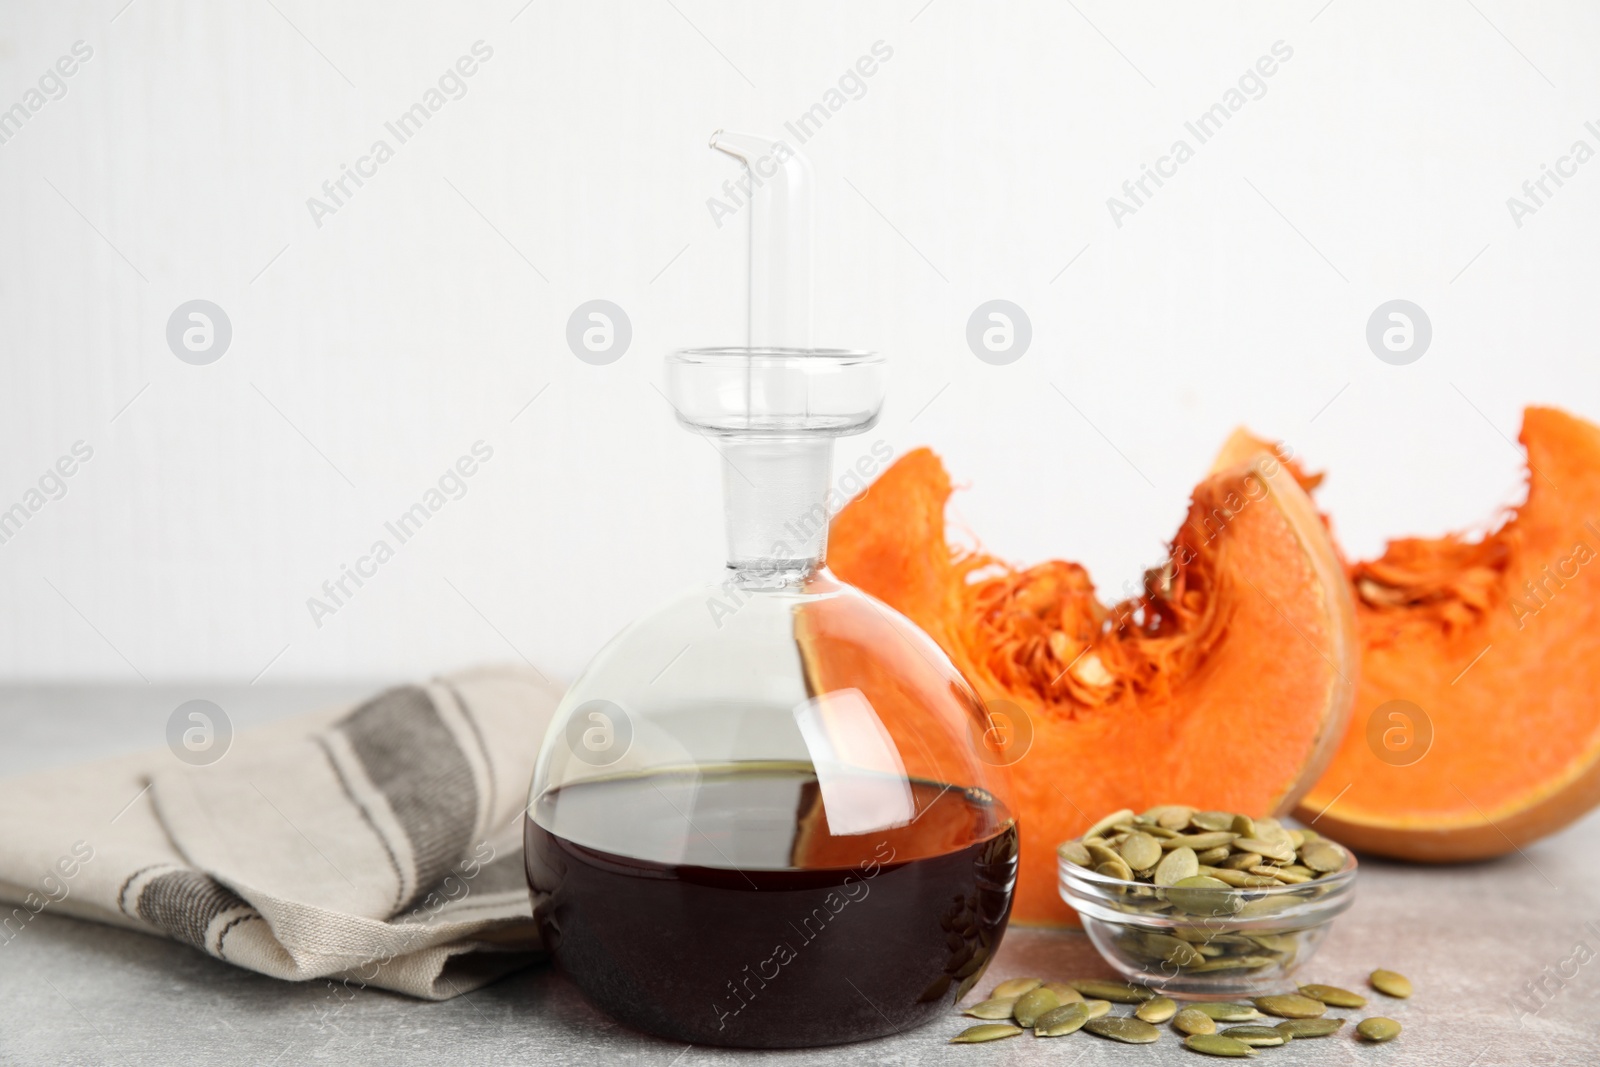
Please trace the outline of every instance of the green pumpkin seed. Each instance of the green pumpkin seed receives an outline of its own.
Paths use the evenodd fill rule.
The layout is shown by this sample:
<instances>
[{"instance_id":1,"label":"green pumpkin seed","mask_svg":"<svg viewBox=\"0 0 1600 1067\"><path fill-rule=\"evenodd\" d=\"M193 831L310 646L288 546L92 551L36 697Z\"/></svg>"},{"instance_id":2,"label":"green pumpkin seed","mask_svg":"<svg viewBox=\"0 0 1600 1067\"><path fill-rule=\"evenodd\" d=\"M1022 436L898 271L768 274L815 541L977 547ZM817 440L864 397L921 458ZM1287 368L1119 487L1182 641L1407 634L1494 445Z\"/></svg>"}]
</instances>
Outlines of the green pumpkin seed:
<instances>
[{"instance_id":1,"label":"green pumpkin seed","mask_svg":"<svg viewBox=\"0 0 1600 1067\"><path fill-rule=\"evenodd\" d=\"M1035 1019L1033 1029L1036 1037L1051 1037L1064 1036L1075 1032L1084 1026L1090 1018L1087 1008L1081 1001L1059 1005Z\"/></svg>"},{"instance_id":2,"label":"green pumpkin seed","mask_svg":"<svg viewBox=\"0 0 1600 1067\"><path fill-rule=\"evenodd\" d=\"M1124 809L1106 816L1094 824L1080 836L1085 840L1102 836L1105 832L1118 824L1133 821L1134 813L1129 809Z\"/></svg>"},{"instance_id":3,"label":"green pumpkin seed","mask_svg":"<svg viewBox=\"0 0 1600 1067\"><path fill-rule=\"evenodd\" d=\"M1409 998L1413 991L1410 981L1402 975L1394 971L1379 969L1371 973L1369 980L1374 989L1386 995L1402 999Z\"/></svg>"},{"instance_id":4,"label":"green pumpkin seed","mask_svg":"<svg viewBox=\"0 0 1600 1067\"><path fill-rule=\"evenodd\" d=\"M1181 805L1173 805L1168 807L1167 811L1157 817L1157 823L1165 829L1181 831L1188 827L1195 811L1192 807Z\"/></svg>"},{"instance_id":5,"label":"green pumpkin seed","mask_svg":"<svg viewBox=\"0 0 1600 1067\"><path fill-rule=\"evenodd\" d=\"M1156 837L1140 832L1136 832L1128 836L1120 845L1119 850L1122 858L1133 871L1143 871L1155 867L1162 857L1162 849Z\"/></svg>"},{"instance_id":6,"label":"green pumpkin seed","mask_svg":"<svg viewBox=\"0 0 1600 1067\"><path fill-rule=\"evenodd\" d=\"M1098 1018L1107 1015L1113 1006L1109 1000L1099 999L1086 999L1083 1003L1091 1019Z\"/></svg>"},{"instance_id":7,"label":"green pumpkin seed","mask_svg":"<svg viewBox=\"0 0 1600 1067\"><path fill-rule=\"evenodd\" d=\"M1127 1016L1105 1016L1089 1020L1083 1029L1098 1036L1125 1043L1135 1044L1152 1043L1159 1039L1160 1032L1154 1025L1139 1019Z\"/></svg>"},{"instance_id":8,"label":"green pumpkin seed","mask_svg":"<svg viewBox=\"0 0 1600 1067\"><path fill-rule=\"evenodd\" d=\"M971 1026L951 1039L949 1043L982 1043L1017 1036L1023 1032L1021 1028L1013 1025L993 1023Z\"/></svg>"},{"instance_id":9,"label":"green pumpkin seed","mask_svg":"<svg viewBox=\"0 0 1600 1067\"><path fill-rule=\"evenodd\" d=\"M1201 865L1220 865L1232 855L1231 850L1225 845L1205 849L1197 854L1197 862Z\"/></svg>"},{"instance_id":10,"label":"green pumpkin seed","mask_svg":"<svg viewBox=\"0 0 1600 1067\"><path fill-rule=\"evenodd\" d=\"M1080 992L1067 983L1061 982L1046 982L1041 986L1056 995L1062 1005L1076 1002L1081 1003L1085 999Z\"/></svg>"},{"instance_id":11,"label":"green pumpkin seed","mask_svg":"<svg viewBox=\"0 0 1600 1067\"><path fill-rule=\"evenodd\" d=\"M1163 848L1169 850L1180 847L1188 847L1197 852L1204 850L1231 844L1237 836L1229 831L1181 835L1175 838L1166 839L1161 842Z\"/></svg>"},{"instance_id":12,"label":"green pumpkin seed","mask_svg":"<svg viewBox=\"0 0 1600 1067\"><path fill-rule=\"evenodd\" d=\"M1191 816L1191 823L1196 826L1208 831L1230 831L1236 817L1231 813L1216 811L1201 811Z\"/></svg>"},{"instance_id":13,"label":"green pumpkin seed","mask_svg":"<svg viewBox=\"0 0 1600 1067\"><path fill-rule=\"evenodd\" d=\"M1151 954L1177 967L1189 967L1203 962L1204 958L1200 952L1188 942L1167 935L1151 934L1144 937L1144 946Z\"/></svg>"},{"instance_id":14,"label":"green pumpkin seed","mask_svg":"<svg viewBox=\"0 0 1600 1067\"><path fill-rule=\"evenodd\" d=\"M1228 1028L1222 1032L1222 1036L1228 1037L1254 1047L1276 1047L1287 1043L1292 1037L1271 1026L1257 1025L1247 1025Z\"/></svg>"},{"instance_id":15,"label":"green pumpkin seed","mask_svg":"<svg viewBox=\"0 0 1600 1067\"><path fill-rule=\"evenodd\" d=\"M1361 1021L1356 1028L1356 1033L1365 1040L1376 1043L1389 1041L1400 1034L1402 1029L1401 1024L1395 1020L1384 1017L1370 1017Z\"/></svg>"},{"instance_id":16,"label":"green pumpkin seed","mask_svg":"<svg viewBox=\"0 0 1600 1067\"><path fill-rule=\"evenodd\" d=\"M1243 1058L1257 1055L1253 1047L1243 1042L1218 1034L1194 1034L1187 1037L1184 1042L1185 1046L1194 1051L1213 1056Z\"/></svg>"},{"instance_id":17,"label":"green pumpkin seed","mask_svg":"<svg viewBox=\"0 0 1600 1067\"><path fill-rule=\"evenodd\" d=\"M1262 862L1260 856L1254 853L1234 853L1229 848L1228 857L1213 865L1227 869L1244 870L1258 865Z\"/></svg>"},{"instance_id":18,"label":"green pumpkin seed","mask_svg":"<svg viewBox=\"0 0 1600 1067\"><path fill-rule=\"evenodd\" d=\"M1216 867L1212 867L1201 871L1203 875L1213 878L1235 888L1256 888L1273 887L1283 884L1277 878L1264 876L1254 871L1246 871Z\"/></svg>"},{"instance_id":19,"label":"green pumpkin seed","mask_svg":"<svg viewBox=\"0 0 1600 1067\"><path fill-rule=\"evenodd\" d=\"M1243 838L1255 838L1258 832L1255 822L1248 816L1240 814L1234 816L1230 829L1236 834Z\"/></svg>"},{"instance_id":20,"label":"green pumpkin seed","mask_svg":"<svg viewBox=\"0 0 1600 1067\"><path fill-rule=\"evenodd\" d=\"M1133 880L1133 872L1129 865L1119 857L1101 863L1094 868L1096 873L1112 878L1128 881Z\"/></svg>"},{"instance_id":21,"label":"green pumpkin seed","mask_svg":"<svg viewBox=\"0 0 1600 1067\"><path fill-rule=\"evenodd\" d=\"M1081 844L1090 857L1092 865L1096 865L1107 862L1121 861L1121 855L1101 840L1084 840Z\"/></svg>"},{"instance_id":22,"label":"green pumpkin seed","mask_svg":"<svg viewBox=\"0 0 1600 1067\"><path fill-rule=\"evenodd\" d=\"M1278 959L1269 956L1249 955L1214 959L1195 967L1188 968L1188 973L1208 973L1220 971L1253 970L1276 964Z\"/></svg>"},{"instance_id":23,"label":"green pumpkin seed","mask_svg":"<svg viewBox=\"0 0 1600 1067\"><path fill-rule=\"evenodd\" d=\"M1299 993L1332 1007L1347 1008L1361 1008L1367 1004L1367 998L1357 993L1333 986L1320 984L1308 984L1299 986Z\"/></svg>"},{"instance_id":24,"label":"green pumpkin seed","mask_svg":"<svg viewBox=\"0 0 1600 1067\"><path fill-rule=\"evenodd\" d=\"M1287 1020L1276 1025L1277 1029L1295 1038L1312 1038L1328 1036L1338 1031L1346 1020L1342 1018L1317 1018L1315 1019L1299 1019Z\"/></svg>"},{"instance_id":25,"label":"green pumpkin seed","mask_svg":"<svg viewBox=\"0 0 1600 1067\"><path fill-rule=\"evenodd\" d=\"M1199 872L1199 861L1193 848L1182 846L1167 852L1159 861L1154 870L1153 883L1158 886L1172 886L1184 879L1196 876Z\"/></svg>"},{"instance_id":26,"label":"green pumpkin seed","mask_svg":"<svg viewBox=\"0 0 1600 1067\"><path fill-rule=\"evenodd\" d=\"M1018 997L1002 997L988 1000L975 1004L966 1009L962 1013L971 1017L987 1020L1009 1020L1012 1016Z\"/></svg>"},{"instance_id":27,"label":"green pumpkin seed","mask_svg":"<svg viewBox=\"0 0 1600 1067\"><path fill-rule=\"evenodd\" d=\"M1093 979L1073 980L1068 983L1087 998L1091 998L1127 1004L1137 1004L1153 998L1157 995L1147 987L1112 981Z\"/></svg>"},{"instance_id":28,"label":"green pumpkin seed","mask_svg":"<svg viewBox=\"0 0 1600 1067\"><path fill-rule=\"evenodd\" d=\"M1014 1005L1012 1016L1018 1024L1024 1027L1032 1027L1037 1018L1050 1010L1060 1006L1061 1000L1050 990L1041 987L1032 990L1019 998Z\"/></svg>"},{"instance_id":29,"label":"green pumpkin seed","mask_svg":"<svg viewBox=\"0 0 1600 1067\"><path fill-rule=\"evenodd\" d=\"M1135 1017L1146 1022L1154 1024L1165 1022L1172 1018L1177 1012L1176 1002L1169 998L1162 996L1157 996L1139 1005L1134 1012Z\"/></svg>"},{"instance_id":30,"label":"green pumpkin seed","mask_svg":"<svg viewBox=\"0 0 1600 1067\"><path fill-rule=\"evenodd\" d=\"M1233 1002L1203 1002L1190 1005L1190 1009L1200 1012L1213 1020L1227 1022L1254 1020L1263 1018L1262 1013L1252 1006Z\"/></svg>"},{"instance_id":31,"label":"green pumpkin seed","mask_svg":"<svg viewBox=\"0 0 1600 1067\"><path fill-rule=\"evenodd\" d=\"M1314 875L1295 872L1282 867L1259 867L1250 869L1250 874L1269 878L1281 884L1301 884L1311 881Z\"/></svg>"},{"instance_id":32,"label":"green pumpkin seed","mask_svg":"<svg viewBox=\"0 0 1600 1067\"><path fill-rule=\"evenodd\" d=\"M1316 1018L1325 1014L1327 1007L1326 1003L1298 994L1281 994L1253 998L1253 1003L1264 1013L1282 1018Z\"/></svg>"},{"instance_id":33,"label":"green pumpkin seed","mask_svg":"<svg viewBox=\"0 0 1600 1067\"><path fill-rule=\"evenodd\" d=\"M1232 846L1235 850L1251 852L1284 863L1292 863L1295 859L1295 852L1286 845L1248 837L1239 837L1232 842Z\"/></svg>"},{"instance_id":34,"label":"green pumpkin seed","mask_svg":"<svg viewBox=\"0 0 1600 1067\"><path fill-rule=\"evenodd\" d=\"M1306 842L1299 850L1300 861L1306 866L1316 871L1329 873L1341 870L1345 865L1348 857L1346 851L1342 846L1330 841L1320 839Z\"/></svg>"},{"instance_id":35,"label":"green pumpkin seed","mask_svg":"<svg viewBox=\"0 0 1600 1067\"><path fill-rule=\"evenodd\" d=\"M1198 875L1181 880L1165 890L1168 900L1186 912L1198 915L1224 915L1237 911L1242 901L1226 883L1206 875Z\"/></svg>"},{"instance_id":36,"label":"green pumpkin seed","mask_svg":"<svg viewBox=\"0 0 1600 1067\"><path fill-rule=\"evenodd\" d=\"M1031 977L1019 977L999 982L990 993L991 999L1017 998L1039 987L1043 984L1040 979Z\"/></svg>"},{"instance_id":37,"label":"green pumpkin seed","mask_svg":"<svg viewBox=\"0 0 1600 1067\"><path fill-rule=\"evenodd\" d=\"M1215 1033L1216 1027L1215 1021L1204 1013L1192 1007L1186 1007L1176 1013L1172 1021L1174 1028L1187 1035L1206 1035Z\"/></svg>"},{"instance_id":38,"label":"green pumpkin seed","mask_svg":"<svg viewBox=\"0 0 1600 1067\"><path fill-rule=\"evenodd\" d=\"M1076 841L1067 841L1058 846L1057 853L1060 858L1081 867L1092 867L1092 862L1088 850L1083 843Z\"/></svg>"}]
</instances>

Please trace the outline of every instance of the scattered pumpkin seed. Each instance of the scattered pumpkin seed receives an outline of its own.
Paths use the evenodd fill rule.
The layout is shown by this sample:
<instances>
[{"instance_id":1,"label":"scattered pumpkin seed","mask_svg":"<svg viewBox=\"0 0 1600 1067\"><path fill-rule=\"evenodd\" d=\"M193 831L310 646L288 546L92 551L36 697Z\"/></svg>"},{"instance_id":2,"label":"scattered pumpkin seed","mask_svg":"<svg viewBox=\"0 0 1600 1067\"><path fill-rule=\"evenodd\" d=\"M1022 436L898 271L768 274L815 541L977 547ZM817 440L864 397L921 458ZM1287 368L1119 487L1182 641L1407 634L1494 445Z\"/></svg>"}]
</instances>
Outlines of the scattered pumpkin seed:
<instances>
[{"instance_id":1,"label":"scattered pumpkin seed","mask_svg":"<svg viewBox=\"0 0 1600 1067\"><path fill-rule=\"evenodd\" d=\"M1134 1012L1135 1017L1149 1023L1156 1024L1168 1021L1177 1013L1177 1003L1166 996L1157 996L1139 1005Z\"/></svg>"},{"instance_id":2,"label":"scattered pumpkin seed","mask_svg":"<svg viewBox=\"0 0 1600 1067\"><path fill-rule=\"evenodd\" d=\"M1099 1036L1125 1043L1135 1044L1152 1043L1159 1039L1160 1031L1152 1024L1130 1016L1104 1016L1090 1020L1085 1024L1084 1029Z\"/></svg>"},{"instance_id":3,"label":"scattered pumpkin seed","mask_svg":"<svg viewBox=\"0 0 1600 1067\"><path fill-rule=\"evenodd\" d=\"M1228 1037L1254 1047L1273 1047L1285 1044L1292 1039L1292 1035L1287 1035L1271 1026L1259 1025L1234 1026L1222 1031L1222 1036Z\"/></svg>"},{"instance_id":4,"label":"scattered pumpkin seed","mask_svg":"<svg viewBox=\"0 0 1600 1067\"><path fill-rule=\"evenodd\" d=\"M1016 1036L1022 1033L1022 1029L1014 1025L995 1023L987 1023L969 1027L951 1039L949 1043L982 1043Z\"/></svg>"},{"instance_id":5,"label":"scattered pumpkin seed","mask_svg":"<svg viewBox=\"0 0 1600 1067\"><path fill-rule=\"evenodd\" d=\"M1216 1023L1211 1017L1192 1007L1186 1007L1176 1013L1172 1020L1174 1028L1187 1035L1206 1035L1216 1033Z\"/></svg>"},{"instance_id":6,"label":"scattered pumpkin seed","mask_svg":"<svg viewBox=\"0 0 1600 1067\"><path fill-rule=\"evenodd\" d=\"M1185 1046L1194 1051L1213 1056L1243 1058L1258 1055L1253 1047L1241 1041L1218 1034L1194 1034L1187 1037L1184 1042Z\"/></svg>"},{"instance_id":7,"label":"scattered pumpkin seed","mask_svg":"<svg viewBox=\"0 0 1600 1067\"><path fill-rule=\"evenodd\" d=\"M1384 1017L1370 1017L1361 1021L1356 1028L1356 1033L1362 1038L1371 1042L1379 1043L1388 1041L1399 1035L1402 1029L1401 1024L1395 1020Z\"/></svg>"},{"instance_id":8,"label":"scattered pumpkin seed","mask_svg":"<svg viewBox=\"0 0 1600 1067\"><path fill-rule=\"evenodd\" d=\"M1038 1017L1062 1004L1058 996L1051 991L1041 986L1030 991L1019 998L1014 1004L1012 1015L1018 1025L1025 1027L1032 1027Z\"/></svg>"},{"instance_id":9,"label":"scattered pumpkin seed","mask_svg":"<svg viewBox=\"0 0 1600 1067\"><path fill-rule=\"evenodd\" d=\"M1137 1004L1153 998L1157 995L1147 987L1120 982L1096 979L1072 980L1069 984L1086 997L1126 1004Z\"/></svg>"},{"instance_id":10,"label":"scattered pumpkin seed","mask_svg":"<svg viewBox=\"0 0 1600 1067\"><path fill-rule=\"evenodd\" d=\"M1019 977L1000 982L993 989L990 995L991 999L1017 998L1043 985L1041 979L1032 977Z\"/></svg>"},{"instance_id":11,"label":"scattered pumpkin seed","mask_svg":"<svg viewBox=\"0 0 1600 1067\"><path fill-rule=\"evenodd\" d=\"M1264 1013L1282 1018L1315 1018L1324 1015L1328 1007L1325 1003L1299 994L1284 994L1253 997L1253 1004Z\"/></svg>"},{"instance_id":12,"label":"scattered pumpkin seed","mask_svg":"<svg viewBox=\"0 0 1600 1067\"><path fill-rule=\"evenodd\" d=\"M1361 1008L1367 1004L1367 998L1357 993L1334 986L1321 984L1309 984L1299 986L1299 993L1332 1007L1347 1008Z\"/></svg>"},{"instance_id":13,"label":"scattered pumpkin seed","mask_svg":"<svg viewBox=\"0 0 1600 1067\"><path fill-rule=\"evenodd\" d=\"M1203 1014L1214 1020L1227 1022L1253 1020L1263 1018L1262 1013L1252 1006L1233 1002L1203 1002L1190 1005L1190 1008Z\"/></svg>"},{"instance_id":14,"label":"scattered pumpkin seed","mask_svg":"<svg viewBox=\"0 0 1600 1067\"><path fill-rule=\"evenodd\" d=\"M1051 1037L1064 1036L1075 1032L1084 1026L1090 1019L1089 1012L1082 1001L1062 1004L1038 1017L1033 1026L1035 1037Z\"/></svg>"},{"instance_id":15,"label":"scattered pumpkin seed","mask_svg":"<svg viewBox=\"0 0 1600 1067\"><path fill-rule=\"evenodd\" d=\"M1340 1018L1317 1018L1315 1019L1296 1019L1286 1020L1277 1024L1276 1028L1295 1038L1312 1038L1328 1036L1339 1030L1347 1020Z\"/></svg>"},{"instance_id":16,"label":"scattered pumpkin seed","mask_svg":"<svg viewBox=\"0 0 1600 1067\"><path fill-rule=\"evenodd\" d=\"M1404 976L1396 972L1384 969L1377 969L1370 974L1369 981L1375 990L1386 995L1402 999L1409 998L1413 991L1410 981Z\"/></svg>"},{"instance_id":17,"label":"scattered pumpkin seed","mask_svg":"<svg viewBox=\"0 0 1600 1067\"><path fill-rule=\"evenodd\" d=\"M987 1000L973 1005L964 1010L963 1014L975 1018L987 1020L1009 1020L1012 1016L1018 997L1002 997Z\"/></svg>"},{"instance_id":18,"label":"scattered pumpkin seed","mask_svg":"<svg viewBox=\"0 0 1600 1067\"><path fill-rule=\"evenodd\" d=\"M1041 986L1056 995L1062 1005L1075 1002L1081 1003L1085 999L1080 992L1069 984L1064 982L1046 982Z\"/></svg>"}]
</instances>

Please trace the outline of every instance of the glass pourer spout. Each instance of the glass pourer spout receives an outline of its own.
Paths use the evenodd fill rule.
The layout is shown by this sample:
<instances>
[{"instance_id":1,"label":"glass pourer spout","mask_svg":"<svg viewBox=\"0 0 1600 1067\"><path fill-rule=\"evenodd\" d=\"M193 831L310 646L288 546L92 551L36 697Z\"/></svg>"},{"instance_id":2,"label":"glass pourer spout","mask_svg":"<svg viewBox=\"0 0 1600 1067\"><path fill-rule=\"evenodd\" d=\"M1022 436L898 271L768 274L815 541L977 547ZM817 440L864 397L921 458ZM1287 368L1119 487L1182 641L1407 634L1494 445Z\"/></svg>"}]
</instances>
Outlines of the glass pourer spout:
<instances>
[{"instance_id":1,"label":"glass pourer spout","mask_svg":"<svg viewBox=\"0 0 1600 1067\"><path fill-rule=\"evenodd\" d=\"M745 210L749 216L747 344L752 347L810 348L812 315L811 230L812 175L808 161L784 142L755 135L719 130L711 136L710 146L742 162L745 171L738 185L747 198Z\"/></svg>"}]
</instances>

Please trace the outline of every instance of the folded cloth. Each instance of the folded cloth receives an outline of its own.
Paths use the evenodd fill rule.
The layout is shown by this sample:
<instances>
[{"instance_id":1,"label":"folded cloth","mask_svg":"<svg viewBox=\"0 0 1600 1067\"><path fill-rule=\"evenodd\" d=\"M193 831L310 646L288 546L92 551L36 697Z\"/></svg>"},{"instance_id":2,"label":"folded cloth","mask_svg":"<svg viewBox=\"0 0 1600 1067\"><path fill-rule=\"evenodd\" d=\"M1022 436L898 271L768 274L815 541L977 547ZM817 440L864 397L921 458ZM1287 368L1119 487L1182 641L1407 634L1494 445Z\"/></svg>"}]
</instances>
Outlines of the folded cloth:
<instances>
[{"instance_id":1,"label":"folded cloth","mask_svg":"<svg viewBox=\"0 0 1600 1067\"><path fill-rule=\"evenodd\" d=\"M390 989L428 999L448 999L540 958L522 861L521 824L535 756L560 694L532 670L500 668L464 672L383 692L360 705L312 713L234 737L223 758L206 766L189 766L166 749L0 782L0 902L0 948L43 909L165 935L241 967L292 981L318 978Z\"/></svg>"}]
</instances>

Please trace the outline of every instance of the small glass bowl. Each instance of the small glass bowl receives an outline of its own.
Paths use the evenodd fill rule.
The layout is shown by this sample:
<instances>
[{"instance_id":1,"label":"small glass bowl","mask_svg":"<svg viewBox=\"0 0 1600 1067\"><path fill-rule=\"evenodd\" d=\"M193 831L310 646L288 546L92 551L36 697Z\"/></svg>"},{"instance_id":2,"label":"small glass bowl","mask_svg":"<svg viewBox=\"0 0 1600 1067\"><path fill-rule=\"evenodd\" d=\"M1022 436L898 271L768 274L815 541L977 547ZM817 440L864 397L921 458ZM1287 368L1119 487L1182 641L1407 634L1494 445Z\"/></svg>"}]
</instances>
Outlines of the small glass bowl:
<instances>
[{"instance_id":1,"label":"small glass bowl","mask_svg":"<svg viewBox=\"0 0 1600 1067\"><path fill-rule=\"evenodd\" d=\"M1225 889L1162 887L1105 876L1059 858L1059 893L1079 914L1085 929L1099 953L1128 981L1160 989L1167 996L1192 999L1225 998L1282 990L1291 974L1315 954L1334 919L1352 904L1358 863L1349 850L1344 868L1306 883L1274 887Z\"/></svg>"}]
</instances>

